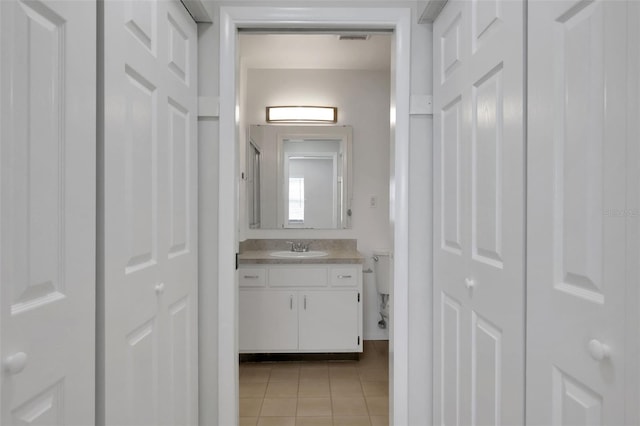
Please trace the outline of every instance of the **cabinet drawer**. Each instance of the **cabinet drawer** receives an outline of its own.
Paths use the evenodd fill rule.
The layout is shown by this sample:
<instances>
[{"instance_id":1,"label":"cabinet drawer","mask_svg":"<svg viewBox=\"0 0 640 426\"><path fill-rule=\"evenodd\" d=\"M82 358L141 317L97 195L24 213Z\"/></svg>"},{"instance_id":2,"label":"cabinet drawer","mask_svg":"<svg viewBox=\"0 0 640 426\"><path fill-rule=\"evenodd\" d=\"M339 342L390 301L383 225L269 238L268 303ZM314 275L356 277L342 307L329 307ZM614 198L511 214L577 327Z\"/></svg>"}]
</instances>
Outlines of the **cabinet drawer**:
<instances>
[{"instance_id":1,"label":"cabinet drawer","mask_svg":"<svg viewBox=\"0 0 640 426\"><path fill-rule=\"evenodd\" d=\"M328 280L326 267L294 267L288 266L285 268L276 268L274 267L269 269L269 287L322 287L327 286Z\"/></svg>"},{"instance_id":2,"label":"cabinet drawer","mask_svg":"<svg viewBox=\"0 0 640 426\"><path fill-rule=\"evenodd\" d=\"M266 283L266 272L265 268L240 268L239 273L239 287L265 287Z\"/></svg>"},{"instance_id":3,"label":"cabinet drawer","mask_svg":"<svg viewBox=\"0 0 640 426\"><path fill-rule=\"evenodd\" d=\"M332 286L358 286L358 267L335 267L330 269L330 282Z\"/></svg>"}]
</instances>

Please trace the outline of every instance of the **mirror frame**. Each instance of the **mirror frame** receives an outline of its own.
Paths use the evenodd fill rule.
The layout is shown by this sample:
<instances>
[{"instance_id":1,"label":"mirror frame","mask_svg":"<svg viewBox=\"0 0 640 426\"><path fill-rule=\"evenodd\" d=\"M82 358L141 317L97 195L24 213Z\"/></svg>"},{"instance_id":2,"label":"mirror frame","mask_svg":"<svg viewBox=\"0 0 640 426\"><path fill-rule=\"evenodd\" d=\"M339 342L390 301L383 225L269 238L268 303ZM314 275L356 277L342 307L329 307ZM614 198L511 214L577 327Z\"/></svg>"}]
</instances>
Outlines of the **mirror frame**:
<instances>
[{"instance_id":1,"label":"mirror frame","mask_svg":"<svg viewBox=\"0 0 640 426\"><path fill-rule=\"evenodd\" d=\"M262 127L270 127L276 129L276 187L277 198L276 213L276 228L250 228L249 223L245 223L246 229L271 231L276 230L340 230L352 228L353 173L353 128L348 125L333 126L321 125L295 125L257 124ZM284 227L284 143L285 139L341 139L342 165L343 174L342 179L343 189L340 201L342 218L336 218L336 222L340 222L340 226L329 228L309 228L294 226ZM252 138L250 128L256 124L248 126L250 127L247 136L247 148ZM249 207L248 193L245 202L245 208ZM266 183L261 182L261 187ZM245 221L248 221L248 214Z\"/></svg>"}]
</instances>

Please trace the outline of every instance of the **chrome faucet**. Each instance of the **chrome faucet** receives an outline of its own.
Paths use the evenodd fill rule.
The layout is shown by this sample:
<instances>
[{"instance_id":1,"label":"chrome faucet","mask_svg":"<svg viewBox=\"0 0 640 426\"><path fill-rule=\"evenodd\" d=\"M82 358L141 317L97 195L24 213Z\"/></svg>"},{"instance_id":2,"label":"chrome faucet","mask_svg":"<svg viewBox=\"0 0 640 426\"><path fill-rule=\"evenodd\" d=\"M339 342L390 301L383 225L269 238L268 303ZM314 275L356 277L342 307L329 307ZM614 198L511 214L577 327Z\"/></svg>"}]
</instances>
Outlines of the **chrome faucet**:
<instances>
[{"instance_id":1,"label":"chrome faucet","mask_svg":"<svg viewBox=\"0 0 640 426\"><path fill-rule=\"evenodd\" d=\"M291 244L291 251L294 252L307 252L309 249L309 243L299 242L301 241L295 242L291 241L287 241L288 244Z\"/></svg>"}]
</instances>

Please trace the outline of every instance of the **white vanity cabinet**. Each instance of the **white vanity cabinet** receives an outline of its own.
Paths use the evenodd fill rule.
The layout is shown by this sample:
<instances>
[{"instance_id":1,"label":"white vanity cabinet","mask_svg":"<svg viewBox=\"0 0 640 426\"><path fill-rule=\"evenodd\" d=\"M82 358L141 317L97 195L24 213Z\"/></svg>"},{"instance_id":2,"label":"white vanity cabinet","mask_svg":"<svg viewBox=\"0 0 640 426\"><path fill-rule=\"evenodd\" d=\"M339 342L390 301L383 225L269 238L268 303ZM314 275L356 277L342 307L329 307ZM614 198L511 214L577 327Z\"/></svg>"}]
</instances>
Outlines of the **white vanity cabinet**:
<instances>
[{"instance_id":1,"label":"white vanity cabinet","mask_svg":"<svg viewBox=\"0 0 640 426\"><path fill-rule=\"evenodd\" d=\"M361 336L359 325L359 292L354 290L329 290L327 291L307 291L299 293L299 302L302 298L298 318L299 331L298 340L298 347L299 351L322 352L343 352L359 351Z\"/></svg>"},{"instance_id":2,"label":"white vanity cabinet","mask_svg":"<svg viewBox=\"0 0 640 426\"><path fill-rule=\"evenodd\" d=\"M316 265L298 264L256 265L240 265L239 274L239 348L241 353L350 352L362 352L362 268L360 264L322 264Z\"/></svg>"},{"instance_id":3,"label":"white vanity cabinet","mask_svg":"<svg viewBox=\"0 0 640 426\"><path fill-rule=\"evenodd\" d=\"M239 307L239 349L251 352L259 352L268 351L275 347L287 352L294 352L298 350L298 327L297 296L294 292L278 290L269 291L253 290L240 290Z\"/></svg>"}]
</instances>

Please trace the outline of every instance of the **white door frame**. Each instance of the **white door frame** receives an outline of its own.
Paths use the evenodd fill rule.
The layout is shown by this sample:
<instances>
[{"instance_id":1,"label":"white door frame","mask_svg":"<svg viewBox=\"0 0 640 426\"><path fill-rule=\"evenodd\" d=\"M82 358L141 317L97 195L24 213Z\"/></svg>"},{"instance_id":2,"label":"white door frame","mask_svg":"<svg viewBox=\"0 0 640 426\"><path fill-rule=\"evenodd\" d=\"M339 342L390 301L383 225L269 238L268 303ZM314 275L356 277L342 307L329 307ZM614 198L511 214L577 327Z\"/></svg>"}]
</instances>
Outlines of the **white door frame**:
<instances>
[{"instance_id":1,"label":"white door frame","mask_svg":"<svg viewBox=\"0 0 640 426\"><path fill-rule=\"evenodd\" d=\"M218 410L218 424L233 425L237 423L238 408L237 277L234 267L237 229L237 212L238 160L237 156L238 122L237 28L313 28L374 28L394 30L394 42L392 46L391 91L391 143L393 160L390 185L390 218L393 231L394 258L394 277L392 317L390 335L390 370L391 376L390 410L391 424L408 425L408 302L409 262L408 213L410 60L411 8L289 8L267 7L220 7L220 78L219 153L218 280Z\"/></svg>"}]
</instances>

